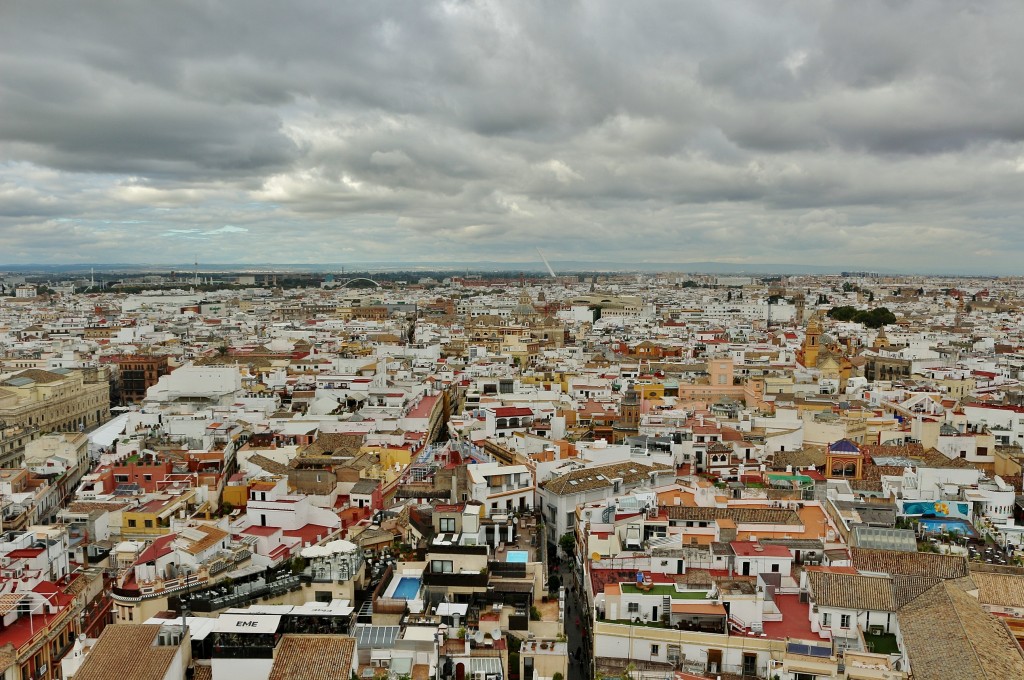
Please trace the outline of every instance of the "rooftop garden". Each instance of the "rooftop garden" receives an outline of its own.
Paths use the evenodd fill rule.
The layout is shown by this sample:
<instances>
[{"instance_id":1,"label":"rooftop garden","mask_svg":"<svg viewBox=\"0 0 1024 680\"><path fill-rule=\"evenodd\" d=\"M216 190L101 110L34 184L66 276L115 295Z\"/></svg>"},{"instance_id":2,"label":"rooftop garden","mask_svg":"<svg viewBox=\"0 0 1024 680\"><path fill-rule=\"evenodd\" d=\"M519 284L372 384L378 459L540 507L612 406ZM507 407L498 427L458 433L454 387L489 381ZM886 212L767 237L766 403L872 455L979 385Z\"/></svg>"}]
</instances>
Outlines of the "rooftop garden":
<instances>
[{"instance_id":1,"label":"rooftop garden","mask_svg":"<svg viewBox=\"0 0 1024 680\"><path fill-rule=\"evenodd\" d=\"M864 639L866 650L877 654L896 654L900 652L895 634L887 633L878 634L864 633Z\"/></svg>"},{"instance_id":2,"label":"rooftop garden","mask_svg":"<svg viewBox=\"0 0 1024 680\"><path fill-rule=\"evenodd\" d=\"M648 590L644 590L631 583L625 583L620 585L620 589L623 594L645 594L663 596L668 596L674 599L692 599L701 600L706 599L707 593L704 591L677 591L674 586L665 584L655 585Z\"/></svg>"},{"instance_id":3,"label":"rooftop garden","mask_svg":"<svg viewBox=\"0 0 1024 680\"><path fill-rule=\"evenodd\" d=\"M656 628L667 628L667 625L661 621L642 621L638 622L628 619L617 619L613 620L604 621L602 622L613 623L622 625L637 626L642 626Z\"/></svg>"}]
</instances>

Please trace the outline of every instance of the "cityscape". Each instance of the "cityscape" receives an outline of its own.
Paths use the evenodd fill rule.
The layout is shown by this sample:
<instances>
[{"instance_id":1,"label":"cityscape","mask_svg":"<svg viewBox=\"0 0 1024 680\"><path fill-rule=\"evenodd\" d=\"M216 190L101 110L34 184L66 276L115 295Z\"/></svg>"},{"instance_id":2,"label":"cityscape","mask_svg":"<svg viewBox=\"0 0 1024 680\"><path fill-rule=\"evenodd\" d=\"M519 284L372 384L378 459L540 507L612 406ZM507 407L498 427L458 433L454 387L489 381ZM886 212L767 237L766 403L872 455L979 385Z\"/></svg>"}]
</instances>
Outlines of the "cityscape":
<instances>
[{"instance_id":1,"label":"cityscape","mask_svg":"<svg viewBox=\"0 0 1024 680\"><path fill-rule=\"evenodd\" d=\"M1024 669L1018 641L1024 638L1024 447L1024 278L893 276L861 272L830 275L560 273L548 267L523 273L205 272L62 275L5 272L0 279L0 483L4 618L0 647L8 677L86 679L119 677L408 678L557 680L561 678L866 678L1013 677Z\"/></svg>"},{"instance_id":2,"label":"cityscape","mask_svg":"<svg viewBox=\"0 0 1024 680\"><path fill-rule=\"evenodd\" d=\"M1000 680L1024 677L1024 2L915 0L689 1L389 0L385 2L231 0L148 2L6 0L0 3L0 680Z\"/></svg>"}]
</instances>

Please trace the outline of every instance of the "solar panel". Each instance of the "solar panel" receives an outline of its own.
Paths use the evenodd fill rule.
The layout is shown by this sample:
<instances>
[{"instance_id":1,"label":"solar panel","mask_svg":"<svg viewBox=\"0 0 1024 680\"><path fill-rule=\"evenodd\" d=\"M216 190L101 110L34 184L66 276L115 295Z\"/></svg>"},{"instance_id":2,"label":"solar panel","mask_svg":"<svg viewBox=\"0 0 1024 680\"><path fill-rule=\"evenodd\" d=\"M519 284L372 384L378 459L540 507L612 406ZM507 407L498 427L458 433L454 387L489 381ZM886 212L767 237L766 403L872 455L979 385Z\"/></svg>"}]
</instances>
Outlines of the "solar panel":
<instances>
[{"instance_id":1,"label":"solar panel","mask_svg":"<svg viewBox=\"0 0 1024 680\"><path fill-rule=\"evenodd\" d=\"M787 646L787 652L793 654L806 655L810 655L810 648L808 645L795 643L789 643Z\"/></svg>"},{"instance_id":2,"label":"solar panel","mask_svg":"<svg viewBox=\"0 0 1024 680\"><path fill-rule=\"evenodd\" d=\"M819 657L826 658L831 656L832 651L830 648L822 647L813 647L813 646L809 648L810 650L810 656L815 657Z\"/></svg>"}]
</instances>

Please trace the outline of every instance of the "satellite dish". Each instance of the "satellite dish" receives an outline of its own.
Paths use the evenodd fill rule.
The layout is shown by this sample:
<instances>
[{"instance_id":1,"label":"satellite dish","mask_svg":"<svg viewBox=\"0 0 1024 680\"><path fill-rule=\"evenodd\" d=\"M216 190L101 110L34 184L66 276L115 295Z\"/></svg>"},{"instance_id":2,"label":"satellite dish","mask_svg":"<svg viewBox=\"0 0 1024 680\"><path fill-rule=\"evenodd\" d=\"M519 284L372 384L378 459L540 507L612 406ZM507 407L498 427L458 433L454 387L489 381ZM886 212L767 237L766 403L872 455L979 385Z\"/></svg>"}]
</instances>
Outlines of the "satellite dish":
<instances>
[{"instance_id":1,"label":"satellite dish","mask_svg":"<svg viewBox=\"0 0 1024 680\"><path fill-rule=\"evenodd\" d=\"M600 561L601 557L601 553L594 551L591 556L592 561Z\"/></svg>"},{"instance_id":2,"label":"satellite dish","mask_svg":"<svg viewBox=\"0 0 1024 680\"><path fill-rule=\"evenodd\" d=\"M502 634L500 627L495 627L491 632L491 637L495 640L497 640L501 638Z\"/></svg>"},{"instance_id":3,"label":"satellite dish","mask_svg":"<svg viewBox=\"0 0 1024 680\"><path fill-rule=\"evenodd\" d=\"M485 638L483 630L479 630L474 634L474 639L478 644L482 644Z\"/></svg>"}]
</instances>

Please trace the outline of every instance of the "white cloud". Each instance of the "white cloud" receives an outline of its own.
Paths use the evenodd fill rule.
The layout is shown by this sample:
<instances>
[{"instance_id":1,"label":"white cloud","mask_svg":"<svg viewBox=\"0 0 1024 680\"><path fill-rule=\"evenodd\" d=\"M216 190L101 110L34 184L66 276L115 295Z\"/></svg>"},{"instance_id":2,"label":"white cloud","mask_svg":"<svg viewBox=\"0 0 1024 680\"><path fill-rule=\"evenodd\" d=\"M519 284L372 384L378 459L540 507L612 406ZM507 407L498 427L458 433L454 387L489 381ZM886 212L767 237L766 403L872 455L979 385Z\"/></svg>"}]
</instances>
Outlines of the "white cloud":
<instances>
[{"instance_id":1,"label":"white cloud","mask_svg":"<svg viewBox=\"0 0 1024 680\"><path fill-rule=\"evenodd\" d=\"M541 241L566 259L636 261L652 259L784 262L869 267L1019 271L1024 258L1020 173L1024 171L1023 4L997 0L958 13L931 1L767 4L761 2L625 4L609 0L581 3L408 2L398 8L362 3L291 7L265 0L225 1L185 5L70 5L57 14L44 3L26 3L0 31L0 261L191 261L196 241L231 236L282 262L401 260L532 260ZM242 261L255 251L239 247L216 255Z\"/></svg>"}]
</instances>

